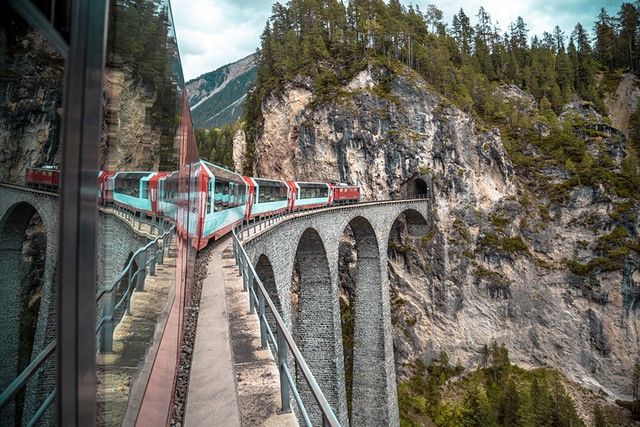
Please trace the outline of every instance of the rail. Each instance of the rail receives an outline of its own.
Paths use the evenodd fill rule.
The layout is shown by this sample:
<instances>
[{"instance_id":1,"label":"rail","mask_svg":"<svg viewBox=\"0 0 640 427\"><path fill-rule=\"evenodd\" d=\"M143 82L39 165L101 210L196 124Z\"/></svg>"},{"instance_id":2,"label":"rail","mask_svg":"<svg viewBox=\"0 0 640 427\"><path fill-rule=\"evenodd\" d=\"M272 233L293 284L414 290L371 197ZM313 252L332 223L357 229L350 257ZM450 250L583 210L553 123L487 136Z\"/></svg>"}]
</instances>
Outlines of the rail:
<instances>
[{"instance_id":1,"label":"rail","mask_svg":"<svg viewBox=\"0 0 640 427\"><path fill-rule=\"evenodd\" d=\"M99 349L100 354L108 354L113 352L113 335L116 327L125 315L120 316L124 304L126 315L131 315L131 299L134 291L144 291L144 284L146 279L148 266L150 276L155 276L156 265L163 265L165 254L170 250L172 237L175 231L175 223L165 223L164 218L158 229L158 235L149 243L135 252L119 275L99 291L96 297L96 305L106 296L104 305L102 318L96 328L96 334L100 334ZM163 228L166 224L170 224L168 229ZM126 288L122 293L120 288ZM151 254L147 253L151 248Z\"/></svg>"},{"instance_id":2,"label":"rail","mask_svg":"<svg viewBox=\"0 0 640 427\"><path fill-rule=\"evenodd\" d=\"M392 196L388 198L372 199L367 199L361 202L329 206L320 206L292 211L283 211L276 214L267 214L259 218L257 217L253 220L249 221L245 219L240 223L242 227L239 231L238 237L242 240L267 228L286 219L295 218L321 212L329 212L334 210L349 209L353 209L365 206L402 203L413 200L426 201L431 200L427 195L416 195L412 196Z\"/></svg>"},{"instance_id":3,"label":"rail","mask_svg":"<svg viewBox=\"0 0 640 427\"><path fill-rule=\"evenodd\" d=\"M27 383L30 379L54 353L56 348L56 340L54 339L51 343L36 356L30 363L7 387L0 396L0 411L5 408L17 394ZM54 389L36 411L27 424L27 426L34 426L46 412L54 400L56 392L55 387Z\"/></svg>"},{"instance_id":4,"label":"rail","mask_svg":"<svg viewBox=\"0 0 640 427\"><path fill-rule=\"evenodd\" d=\"M278 357L278 367L280 375L280 385L282 412L291 412L290 392L292 392L300 410L302 416L307 426L312 426L307 410L303 403L289 369L287 359L289 349L319 408L322 415L322 426L340 426L336 417L286 326L277 309L268 294L249 259L247 254L238 237L236 227L232 230L234 254L243 279L243 289L250 291L250 311L253 315L257 307L260 324L261 338L261 349L267 349L267 345L271 344ZM266 314L267 308L275 320L276 324L275 334L267 320Z\"/></svg>"}]
</instances>

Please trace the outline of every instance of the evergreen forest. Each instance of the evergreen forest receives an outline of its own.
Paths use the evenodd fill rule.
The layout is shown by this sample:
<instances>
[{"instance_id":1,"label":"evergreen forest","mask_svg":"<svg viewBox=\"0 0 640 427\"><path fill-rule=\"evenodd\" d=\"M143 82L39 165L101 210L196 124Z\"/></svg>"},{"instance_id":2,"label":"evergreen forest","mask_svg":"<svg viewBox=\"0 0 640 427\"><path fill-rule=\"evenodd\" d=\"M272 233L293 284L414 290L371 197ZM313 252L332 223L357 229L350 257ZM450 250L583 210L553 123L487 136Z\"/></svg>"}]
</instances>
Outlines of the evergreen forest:
<instances>
[{"instance_id":1,"label":"evergreen forest","mask_svg":"<svg viewBox=\"0 0 640 427\"><path fill-rule=\"evenodd\" d=\"M276 3L262 33L259 65L256 80L246 96L244 128L247 140L247 155L243 172L251 175L253 150L262 130L262 105L271 96L277 96L289 84L303 84L314 90L310 109L341 101L345 85L368 66L375 71L380 83L370 92L391 103L396 102L391 92L394 78L409 69L427 82L428 90L441 97L441 104L451 104L474 117L479 131L497 128L523 188L517 192L520 203L543 221L552 221L551 208L566 203L573 188L580 186L596 186L612 197L612 231L596 240L597 257L586 264L567 259L567 269L584 279L597 272L620 270L630 254L640 252L640 240L629 231L637 219L637 201L640 197L640 107L632 111L626 136L611 127L605 99L615 92L625 75L637 75L640 68L640 2L622 4L614 16L604 9L588 23L577 23L573 29L556 28L550 33L531 35L524 19L520 17L506 28L499 28L482 6L478 11L459 10L450 23L443 20L443 12L431 3L423 10L417 6L403 6L399 0L290 0L286 4ZM526 371L510 364L507 348L494 342L483 350L483 365L471 373L449 363L446 354L427 363L415 360L410 378L398 385L401 425L528 426L584 425L566 391L563 376L552 370ZM521 237L485 233L476 250L511 255L529 253ZM526 114L518 99L505 99L500 89L514 85L538 104L534 112ZM559 119L568 104L578 102L604 117L596 123L574 115ZM602 141L626 142L626 156L616 165ZM566 171L568 178L559 185L538 173L543 167ZM594 406L592 418L597 426L616 425L604 408ZM634 384L634 402L621 402L638 414L637 388ZM498 231L505 227L500 218L490 218ZM550 267L540 261L540 268Z\"/></svg>"},{"instance_id":2,"label":"evergreen forest","mask_svg":"<svg viewBox=\"0 0 640 427\"><path fill-rule=\"evenodd\" d=\"M443 21L443 12L431 3L424 11L417 6L403 6L399 0L354 0L347 2L336 0L291 0L285 4L275 3L262 35L261 55L255 84L249 91L245 107L245 124L248 150L244 173L250 173L252 168L252 151L262 126L261 105L267 97L283 89L288 82L304 79L311 79L316 105L331 103L341 96L341 90L356 74L369 65L383 70L384 82L374 89L382 96L389 93L392 79L404 68L410 67L427 81L433 91L489 127L499 127L511 159L522 176L530 175L532 163L521 151L531 142L544 154L542 163L553 164L577 172L571 182L563 187L550 190L560 200L574 185L605 183L621 196L628 197L640 194L637 154L640 148L640 109L635 110L630 121L631 135L622 171L614 171L607 156L596 159L588 153L584 138L571 128L585 123L560 123L557 118L569 101L585 100L606 118L607 113L603 97L616 89L624 72L636 73L640 67L640 3L623 3L614 17L603 8L591 27L578 23L569 33L556 26L552 33L530 35L525 20L520 17L506 29L499 28L482 6L475 15L477 23L472 26L470 16L461 8L449 24ZM497 89L505 85L515 85L533 96L539 105L539 114L535 117L522 117L517 101L506 102ZM547 193L550 189L532 181L533 189ZM548 128L550 133L543 138L540 127Z\"/></svg>"}]
</instances>

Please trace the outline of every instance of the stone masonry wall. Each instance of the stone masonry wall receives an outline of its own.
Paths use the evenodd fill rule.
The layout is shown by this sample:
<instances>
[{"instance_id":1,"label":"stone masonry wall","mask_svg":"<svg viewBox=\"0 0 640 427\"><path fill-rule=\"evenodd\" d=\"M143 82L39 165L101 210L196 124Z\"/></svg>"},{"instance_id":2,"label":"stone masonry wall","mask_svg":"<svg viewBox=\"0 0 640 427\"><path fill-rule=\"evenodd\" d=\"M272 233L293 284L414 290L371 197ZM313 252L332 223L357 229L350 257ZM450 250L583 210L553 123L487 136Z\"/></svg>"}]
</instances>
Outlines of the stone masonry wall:
<instances>
[{"instance_id":1,"label":"stone masonry wall","mask_svg":"<svg viewBox=\"0 0 640 427\"><path fill-rule=\"evenodd\" d=\"M333 341L317 343L313 348L307 348L303 354L315 377L342 425L348 425L339 301L338 274L338 251L339 241L348 223L360 230L356 234L356 246L368 247L358 259L362 273L359 280L361 288L360 296L356 295L356 324L357 346L361 355L354 363L354 377L363 387L354 389L352 422L354 426L398 426L399 422L392 336L387 265L387 247L391 227L400 214L408 210L415 213L412 217L421 217L424 224L429 222L429 205L425 199L406 202L381 203L329 209L285 221L258 234L244 245L254 266L261 256L266 256L271 264L282 309L281 315L291 331L292 325L291 281L296 254L305 256L303 246L309 243L306 239L300 240L310 227L318 234L326 255L326 268L329 272L330 288L329 293L314 293L312 288L310 295L300 296L305 292L303 279L300 284L298 302L314 298L325 301L316 307L333 307L330 319ZM327 322L326 313L321 313L316 310L304 310L305 316L316 316L309 321ZM304 272L300 271L300 276L326 270L321 265ZM379 270L379 283L368 280L366 275ZM318 372L317 365L336 367ZM308 409L316 406L309 402ZM367 407L370 411L356 410ZM316 412L311 420L318 417ZM316 262L322 258L314 257Z\"/></svg>"}]
</instances>

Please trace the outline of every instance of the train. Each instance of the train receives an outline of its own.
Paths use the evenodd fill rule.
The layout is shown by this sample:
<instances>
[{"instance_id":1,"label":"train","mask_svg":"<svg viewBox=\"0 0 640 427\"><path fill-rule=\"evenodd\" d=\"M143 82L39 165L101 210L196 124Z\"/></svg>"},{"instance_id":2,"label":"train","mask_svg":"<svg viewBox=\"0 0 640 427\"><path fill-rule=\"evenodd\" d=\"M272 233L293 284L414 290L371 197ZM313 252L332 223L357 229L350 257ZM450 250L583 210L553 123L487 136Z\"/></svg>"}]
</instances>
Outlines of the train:
<instances>
[{"instance_id":1,"label":"train","mask_svg":"<svg viewBox=\"0 0 640 427\"><path fill-rule=\"evenodd\" d=\"M40 167L27 167L25 173L25 182L28 187L39 190L57 192L59 186L60 172L57 166L51 166L47 165Z\"/></svg>"},{"instance_id":2,"label":"train","mask_svg":"<svg viewBox=\"0 0 640 427\"><path fill-rule=\"evenodd\" d=\"M243 176L201 159L188 174L182 174L178 171L170 172L124 171L99 171L98 199L102 206L117 206L134 212L138 215L153 218L163 217L179 224L187 224L186 229L179 227L179 232L188 233L199 250L207 246L209 241L218 239L227 234L238 221L251 221L280 213L300 211L314 208L359 203L361 195L359 186L340 183L289 181ZM45 185L50 189L57 188L59 171L55 168L56 174L55 184L46 172L54 170L48 167L26 169L25 180L28 186L36 188ZM192 190L191 197L199 197L200 212L187 213L188 205L186 198L181 198L178 190L181 179L192 181L187 183ZM184 221L176 221L181 214Z\"/></svg>"}]
</instances>

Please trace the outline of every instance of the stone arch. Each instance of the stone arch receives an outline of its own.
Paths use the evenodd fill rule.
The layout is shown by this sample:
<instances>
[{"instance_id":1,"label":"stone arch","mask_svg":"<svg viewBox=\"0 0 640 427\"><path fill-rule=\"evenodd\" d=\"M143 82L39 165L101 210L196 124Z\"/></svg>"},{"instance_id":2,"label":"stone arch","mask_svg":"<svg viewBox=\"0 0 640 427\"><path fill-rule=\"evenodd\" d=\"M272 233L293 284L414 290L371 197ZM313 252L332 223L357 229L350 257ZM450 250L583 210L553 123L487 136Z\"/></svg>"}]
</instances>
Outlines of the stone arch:
<instances>
[{"instance_id":1,"label":"stone arch","mask_svg":"<svg viewBox=\"0 0 640 427\"><path fill-rule=\"evenodd\" d=\"M430 225L429 223L422 213L414 209L410 208L399 213L392 224L390 229L389 238L398 237L402 233L406 233L415 237L423 237L430 231Z\"/></svg>"},{"instance_id":2,"label":"stone arch","mask_svg":"<svg viewBox=\"0 0 640 427\"><path fill-rule=\"evenodd\" d=\"M258 260L255 266L255 270L267 293L274 304L279 314L283 316L282 306L278 292L273 267L267 255L261 254L258 258ZM274 335L276 334L276 325L275 320L267 308L267 321Z\"/></svg>"},{"instance_id":3,"label":"stone arch","mask_svg":"<svg viewBox=\"0 0 640 427\"><path fill-rule=\"evenodd\" d=\"M3 360L0 370L0 389L4 389L28 364L38 347L35 343L38 329L46 330L47 325L39 325L42 295L51 291L43 289L47 286L45 279L45 266L47 262L47 234L44 224L44 219L33 205L25 202L19 202L10 207L0 221L0 269L2 276L0 283L0 331L0 356ZM3 411L2 417L22 419L23 397L18 397L14 404ZM46 324L48 316L43 316Z\"/></svg>"},{"instance_id":4,"label":"stone arch","mask_svg":"<svg viewBox=\"0 0 640 427\"><path fill-rule=\"evenodd\" d=\"M388 382L388 373L386 368L385 319L389 319L389 314L384 312L385 308L383 292L383 284L380 257L380 249L374 228L369 221L361 216L351 219L348 225L352 232L355 245L355 254L354 301L353 312L354 316L353 333L353 389L351 407L351 425L387 426L392 424L387 400Z\"/></svg>"},{"instance_id":5,"label":"stone arch","mask_svg":"<svg viewBox=\"0 0 640 427\"><path fill-rule=\"evenodd\" d=\"M336 358L342 356L335 354L335 336L340 327L337 323L340 318L333 315L337 302L333 300L332 284L325 246L318 232L312 228L308 228L302 233L297 246L292 277L291 325L294 339L330 405L336 409L338 401L338 380ZM301 375L297 375L296 380L303 402L308 411L313 425L322 425L318 409L305 381Z\"/></svg>"}]
</instances>

